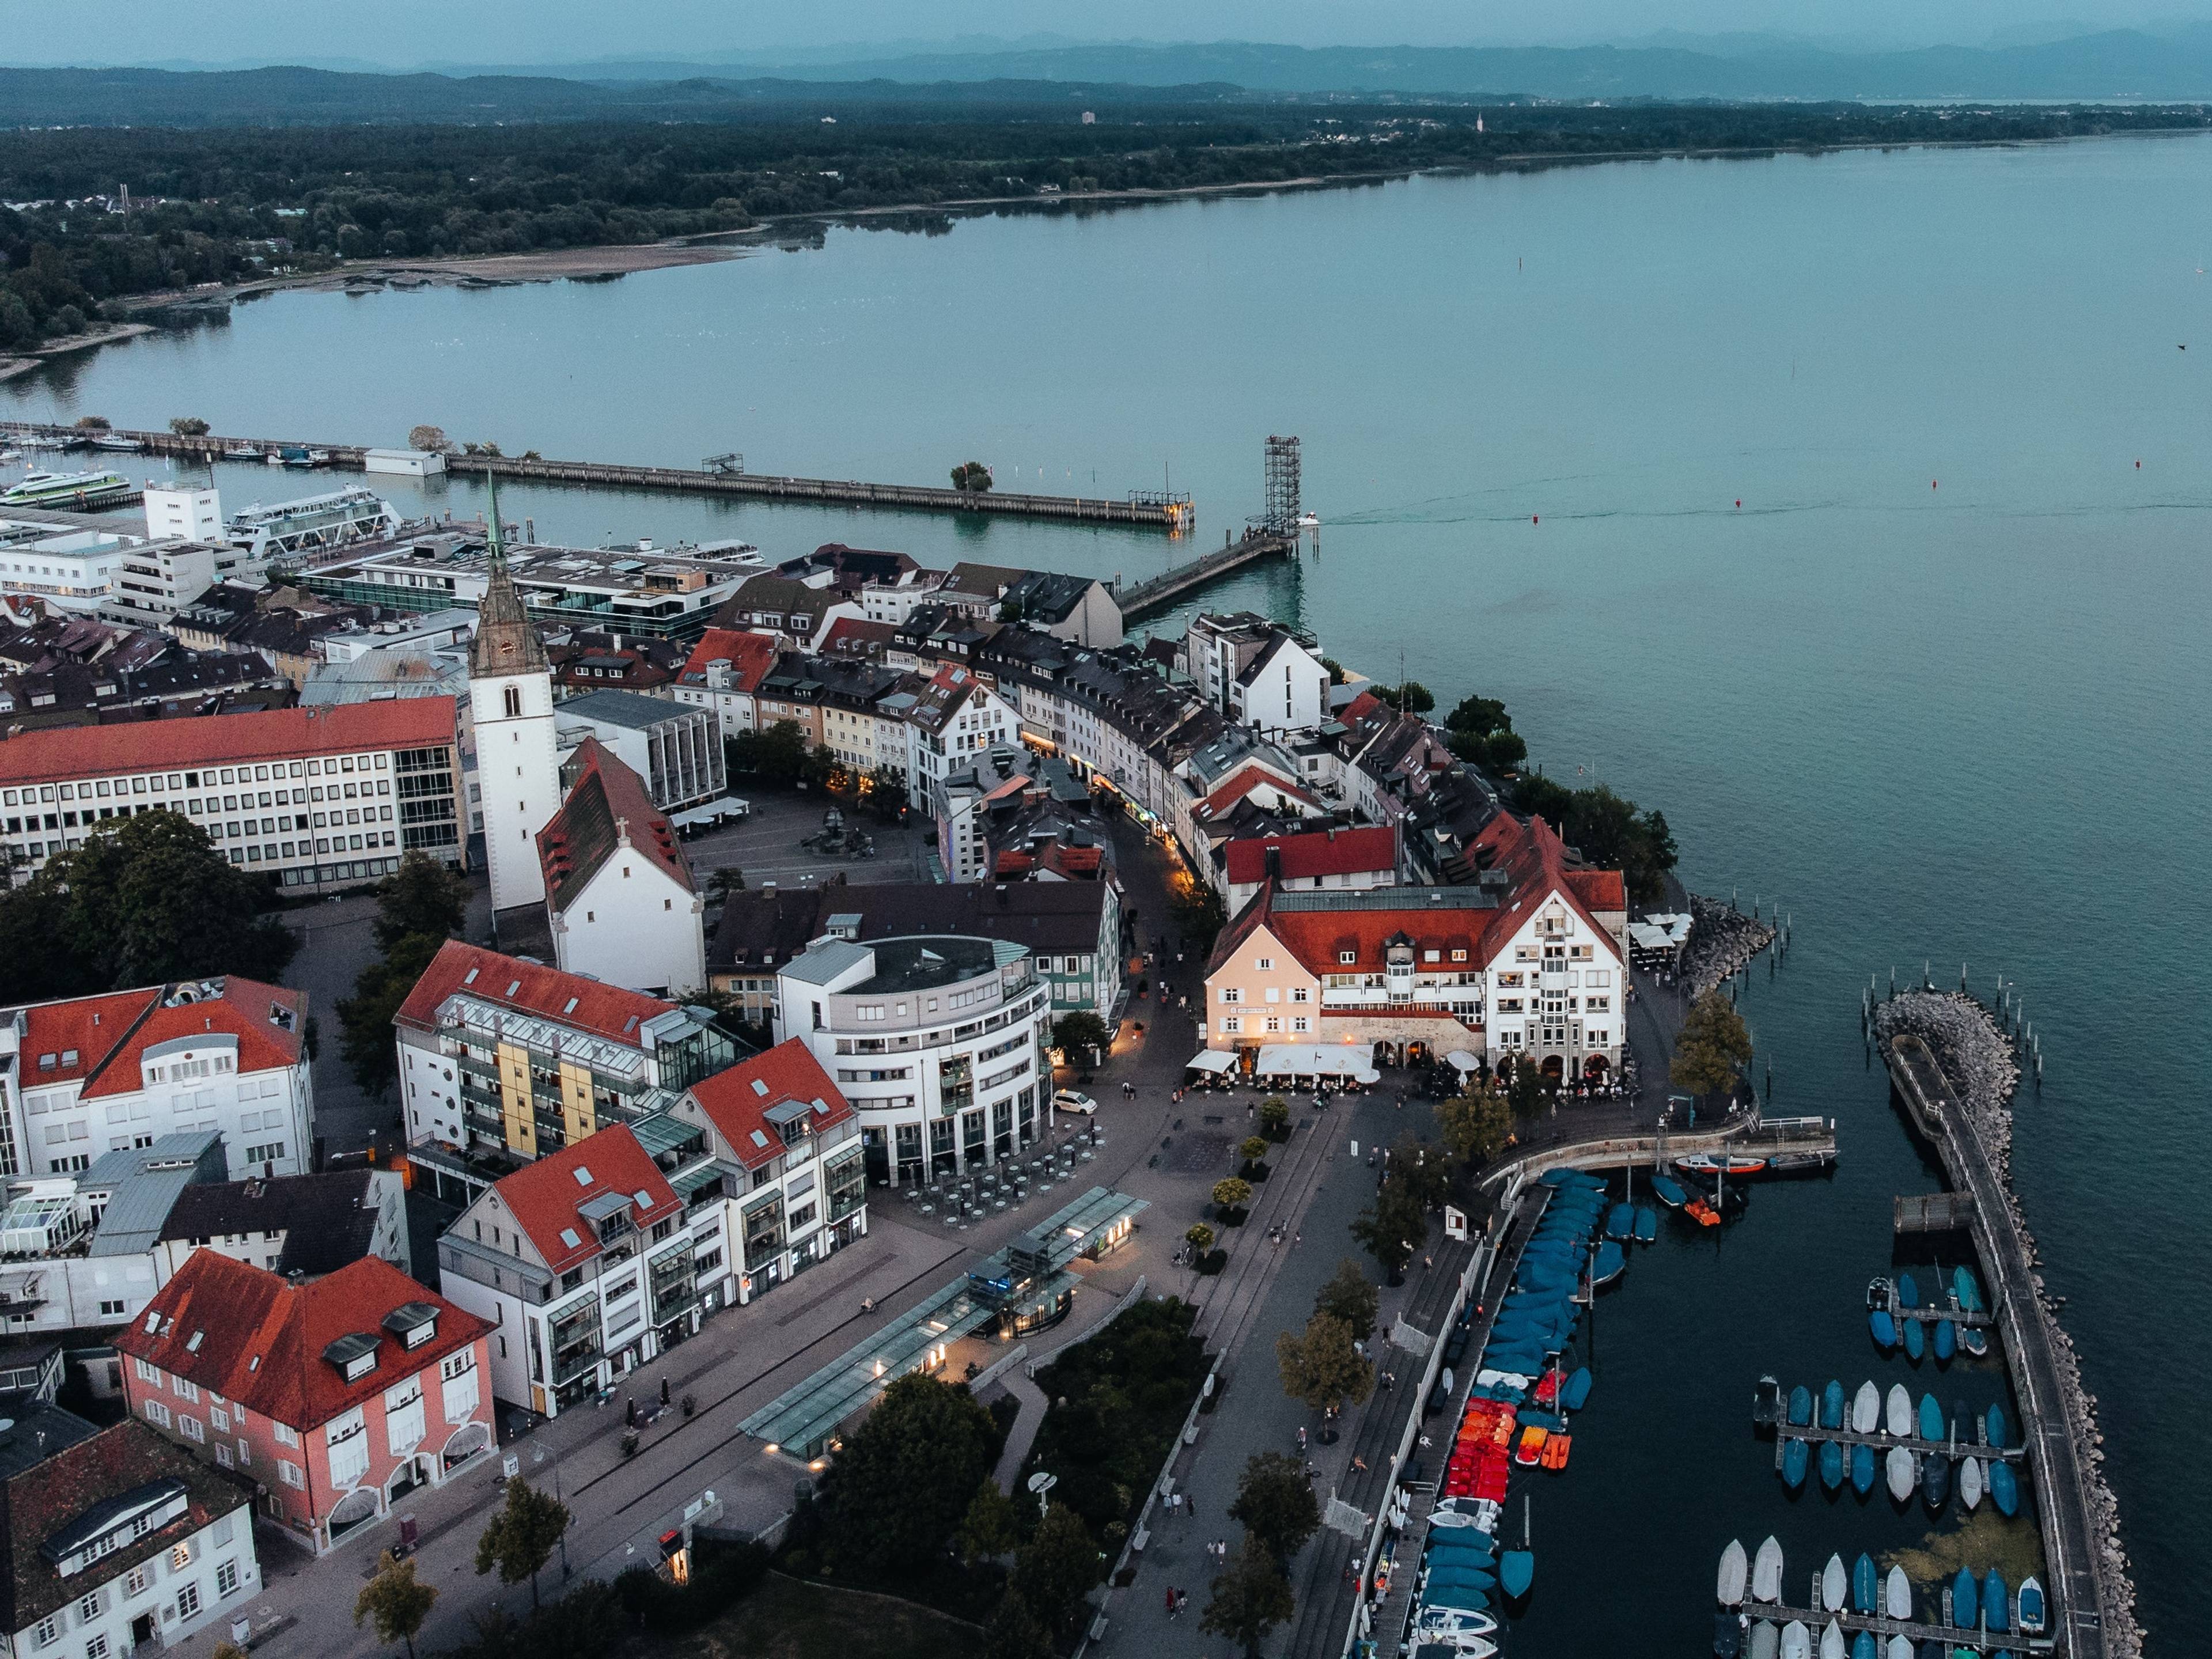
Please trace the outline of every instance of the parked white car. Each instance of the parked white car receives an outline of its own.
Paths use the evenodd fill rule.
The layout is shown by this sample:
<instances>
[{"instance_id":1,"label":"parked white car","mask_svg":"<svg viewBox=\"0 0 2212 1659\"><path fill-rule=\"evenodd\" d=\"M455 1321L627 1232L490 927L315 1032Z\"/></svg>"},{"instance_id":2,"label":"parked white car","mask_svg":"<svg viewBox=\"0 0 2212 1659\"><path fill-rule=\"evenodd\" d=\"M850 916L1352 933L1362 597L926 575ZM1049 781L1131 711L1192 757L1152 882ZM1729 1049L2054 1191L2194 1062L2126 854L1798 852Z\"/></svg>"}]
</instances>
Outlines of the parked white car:
<instances>
[{"instance_id":1,"label":"parked white car","mask_svg":"<svg viewBox=\"0 0 2212 1659\"><path fill-rule=\"evenodd\" d=\"M1074 1090L1060 1090L1055 1092L1051 1101L1054 1111L1076 1113L1087 1115L1095 1115L1097 1109L1097 1102L1091 1097Z\"/></svg>"}]
</instances>

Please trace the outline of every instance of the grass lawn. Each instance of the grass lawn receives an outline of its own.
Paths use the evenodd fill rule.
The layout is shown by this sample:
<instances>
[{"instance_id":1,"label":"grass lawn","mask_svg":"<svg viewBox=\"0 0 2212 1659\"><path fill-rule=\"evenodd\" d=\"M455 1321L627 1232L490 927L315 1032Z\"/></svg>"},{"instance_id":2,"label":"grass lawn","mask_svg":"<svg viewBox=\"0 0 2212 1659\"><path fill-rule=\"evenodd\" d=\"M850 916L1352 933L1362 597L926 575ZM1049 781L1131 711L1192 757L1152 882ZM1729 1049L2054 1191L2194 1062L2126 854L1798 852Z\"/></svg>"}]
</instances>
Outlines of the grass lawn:
<instances>
[{"instance_id":1,"label":"grass lawn","mask_svg":"<svg viewBox=\"0 0 2212 1659\"><path fill-rule=\"evenodd\" d=\"M926 1607L882 1595L805 1582L774 1573L723 1616L698 1631L668 1641L633 1647L633 1653L674 1656L674 1659L943 1659L943 1656L975 1650L982 1634L977 1627Z\"/></svg>"}]
</instances>

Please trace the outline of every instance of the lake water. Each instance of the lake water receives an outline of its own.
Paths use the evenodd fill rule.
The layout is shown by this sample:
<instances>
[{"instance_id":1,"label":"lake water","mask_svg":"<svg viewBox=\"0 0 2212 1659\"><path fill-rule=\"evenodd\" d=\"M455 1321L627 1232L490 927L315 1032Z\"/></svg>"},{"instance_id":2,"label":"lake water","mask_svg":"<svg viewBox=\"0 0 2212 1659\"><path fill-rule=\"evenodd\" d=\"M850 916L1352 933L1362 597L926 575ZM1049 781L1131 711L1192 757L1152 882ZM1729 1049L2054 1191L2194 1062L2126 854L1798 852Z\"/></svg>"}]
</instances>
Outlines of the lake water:
<instances>
[{"instance_id":1,"label":"lake water","mask_svg":"<svg viewBox=\"0 0 2212 1659\"><path fill-rule=\"evenodd\" d=\"M2014 1174L2086 1360L2155 1646L2179 1652L2212 1617L2197 1547L2212 1534L2212 1453L2198 1382L2212 1363L2204 1246L2207 873L2208 410L2212 410L2212 138L1626 165L959 222L945 236L832 228L821 246L591 285L259 300L224 325L158 337L0 390L0 412L149 425L196 413L222 431L394 444L419 420L516 452L680 464L737 448L754 471L931 482L975 457L1010 489L1192 490L1202 547L1260 506L1261 441L1272 431L1304 438L1306 501L1327 520L1318 557L1249 576L1210 597L1302 616L1339 659L1371 673L1499 696L1553 775L1602 779L1668 815L1692 887L1786 906L1797 942L1779 978L1755 977L1747 1003L1781 1109L1840 1118L1844 1164L1833 1181L1762 1192L1742 1228L1647 1251L1599 1313L1600 1382L1568 1475L1540 1487L1534 1522L1542 1581L1520 1651L1705 1651L1712 1567L1727 1537L1783 1534L1795 1583L1827 1557L1913 1542L1925 1527L1848 1498L1787 1501L1746 1425L1753 1380L1905 1376L1866 1350L1861 1293L1888 1261L1889 1197L1931 1183L1863 1060L1856 1000L1870 973L2016 981L2045 1046L2045 1085L2021 1099ZM550 538L741 535L783 556L825 539L1138 578L1190 551L1156 535L516 489L502 501ZM228 471L234 503L302 487ZM1961 1373L1936 1392L1983 1404L1996 1384ZM472 507L458 483L421 499Z\"/></svg>"}]
</instances>

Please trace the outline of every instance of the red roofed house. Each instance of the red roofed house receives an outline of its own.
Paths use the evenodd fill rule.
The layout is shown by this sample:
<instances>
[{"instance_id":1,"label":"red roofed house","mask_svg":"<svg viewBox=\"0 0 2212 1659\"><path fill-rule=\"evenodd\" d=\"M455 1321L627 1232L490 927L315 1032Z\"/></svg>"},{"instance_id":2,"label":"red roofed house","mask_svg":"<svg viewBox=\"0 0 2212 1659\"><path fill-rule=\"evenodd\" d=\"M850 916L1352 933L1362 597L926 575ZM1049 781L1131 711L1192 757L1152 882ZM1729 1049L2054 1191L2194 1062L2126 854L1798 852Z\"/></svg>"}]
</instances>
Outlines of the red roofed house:
<instances>
[{"instance_id":1,"label":"red roofed house","mask_svg":"<svg viewBox=\"0 0 2212 1659\"><path fill-rule=\"evenodd\" d=\"M1 1172L11 1178L75 1174L111 1151L145 1146L172 1133L216 1130L222 1133L229 1176L298 1174L310 1168L314 1110L311 1072L303 1048L306 994L233 976L0 1010Z\"/></svg>"},{"instance_id":2,"label":"red roofed house","mask_svg":"<svg viewBox=\"0 0 2212 1659\"><path fill-rule=\"evenodd\" d=\"M648 1115L675 1091L730 1063L735 1050L728 1037L699 1015L669 1001L456 941L447 941L418 981L394 1018L400 1084L413 1173L444 1201L466 1205L491 1184L485 1166L525 1162L581 1140L604 1127Z\"/></svg>"},{"instance_id":3,"label":"red roofed house","mask_svg":"<svg viewBox=\"0 0 2212 1659\"><path fill-rule=\"evenodd\" d=\"M706 985L702 899L670 820L654 805L637 773L602 747L596 738L586 738L567 763L574 780L562 806L537 838L557 963L563 971L655 994L695 992Z\"/></svg>"},{"instance_id":4,"label":"red roofed house","mask_svg":"<svg viewBox=\"0 0 2212 1659\"><path fill-rule=\"evenodd\" d=\"M775 633L724 628L708 628L694 647L674 682L659 694L718 714L725 738L760 726L755 697L763 679L774 671L778 657L779 636Z\"/></svg>"},{"instance_id":5,"label":"red roofed house","mask_svg":"<svg viewBox=\"0 0 2212 1659\"><path fill-rule=\"evenodd\" d=\"M858 1115L804 1042L795 1038L694 1085L673 1109L672 1115L706 1128L710 1154L748 1171L743 1190L731 1200L734 1231L744 1251L738 1300L745 1301L865 1235L867 1229L865 1156Z\"/></svg>"},{"instance_id":6,"label":"red roofed house","mask_svg":"<svg viewBox=\"0 0 2212 1659\"><path fill-rule=\"evenodd\" d=\"M230 861L289 888L325 892L376 880L391 872L410 848L465 866L465 823L458 811L455 700L439 696L24 732L0 745L0 845L17 865L34 870L109 819L165 808L198 823Z\"/></svg>"},{"instance_id":7,"label":"red roofed house","mask_svg":"<svg viewBox=\"0 0 2212 1659\"><path fill-rule=\"evenodd\" d=\"M1386 1064L1455 1054L1533 1061L1548 1076L1606 1075L1620 1061L1626 1021L1625 909L1619 872L1567 869L1564 846L1547 823L1499 813L1476 840L1477 881L1463 886L1288 890L1270 881L1220 935L1207 975L1205 1033L1209 1048L1253 1052L1249 1063L1261 1073L1312 1074L1331 1069L1328 1061L1297 1048L1351 1047L1363 1060Z\"/></svg>"},{"instance_id":8,"label":"red roofed house","mask_svg":"<svg viewBox=\"0 0 2212 1659\"><path fill-rule=\"evenodd\" d=\"M259 1483L261 1512L319 1554L376 1518L416 1486L441 1485L459 1464L495 1443L492 1402L482 1383L490 1361L491 1323L443 1300L379 1257L366 1257L306 1285L209 1250L191 1256L143 1314L113 1338L128 1360L123 1383L131 1413L202 1457Z\"/></svg>"},{"instance_id":9,"label":"red roofed house","mask_svg":"<svg viewBox=\"0 0 2212 1659\"><path fill-rule=\"evenodd\" d=\"M1393 826L1318 829L1308 833L1238 837L1225 845L1228 914L1235 916L1255 897L1264 883L1273 880L1279 891L1362 890L1393 884L1397 876L1397 836Z\"/></svg>"},{"instance_id":10,"label":"red roofed house","mask_svg":"<svg viewBox=\"0 0 2212 1659\"><path fill-rule=\"evenodd\" d=\"M470 1204L439 1241L440 1283L446 1297L494 1325L489 1375L497 1397L550 1417L589 1398L697 1328L704 1315L735 1298L726 1236L726 1168L711 1160L698 1127L663 1112L632 1124L616 1123L503 1177Z\"/></svg>"}]
</instances>

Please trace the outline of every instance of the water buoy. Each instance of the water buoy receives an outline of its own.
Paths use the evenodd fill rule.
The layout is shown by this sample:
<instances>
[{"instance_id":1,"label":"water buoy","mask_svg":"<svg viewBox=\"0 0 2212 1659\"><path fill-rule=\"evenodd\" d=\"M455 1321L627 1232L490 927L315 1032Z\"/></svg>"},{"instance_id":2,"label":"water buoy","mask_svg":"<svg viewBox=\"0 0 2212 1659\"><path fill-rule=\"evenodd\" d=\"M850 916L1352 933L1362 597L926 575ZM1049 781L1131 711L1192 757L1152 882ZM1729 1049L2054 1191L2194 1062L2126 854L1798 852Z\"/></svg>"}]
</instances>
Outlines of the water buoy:
<instances>
[{"instance_id":1,"label":"water buoy","mask_svg":"<svg viewBox=\"0 0 2212 1659\"><path fill-rule=\"evenodd\" d=\"M1540 518L1536 515L1532 514L1532 526L1540 522Z\"/></svg>"},{"instance_id":2,"label":"water buoy","mask_svg":"<svg viewBox=\"0 0 2212 1659\"><path fill-rule=\"evenodd\" d=\"M1931 479L1931 490L1938 488L1938 482Z\"/></svg>"},{"instance_id":3,"label":"water buoy","mask_svg":"<svg viewBox=\"0 0 2212 1659\"><path fill-rule=\"evenodd\" d=\"M1740 510L1741 506L1741 498L1736 498L1735 504L1736 508Z\"/></svg>"},{"instance_id":4,"label":"water buoy","mask_svg":"<svg viewBox=\"0 0 2212 1659\"><path fill-rule=\"evenodd\" d=\"M2135 461L2135 466L2136 470L2140 470L2142 465L2139 459Z\"/></svg>"}]
</instances>

